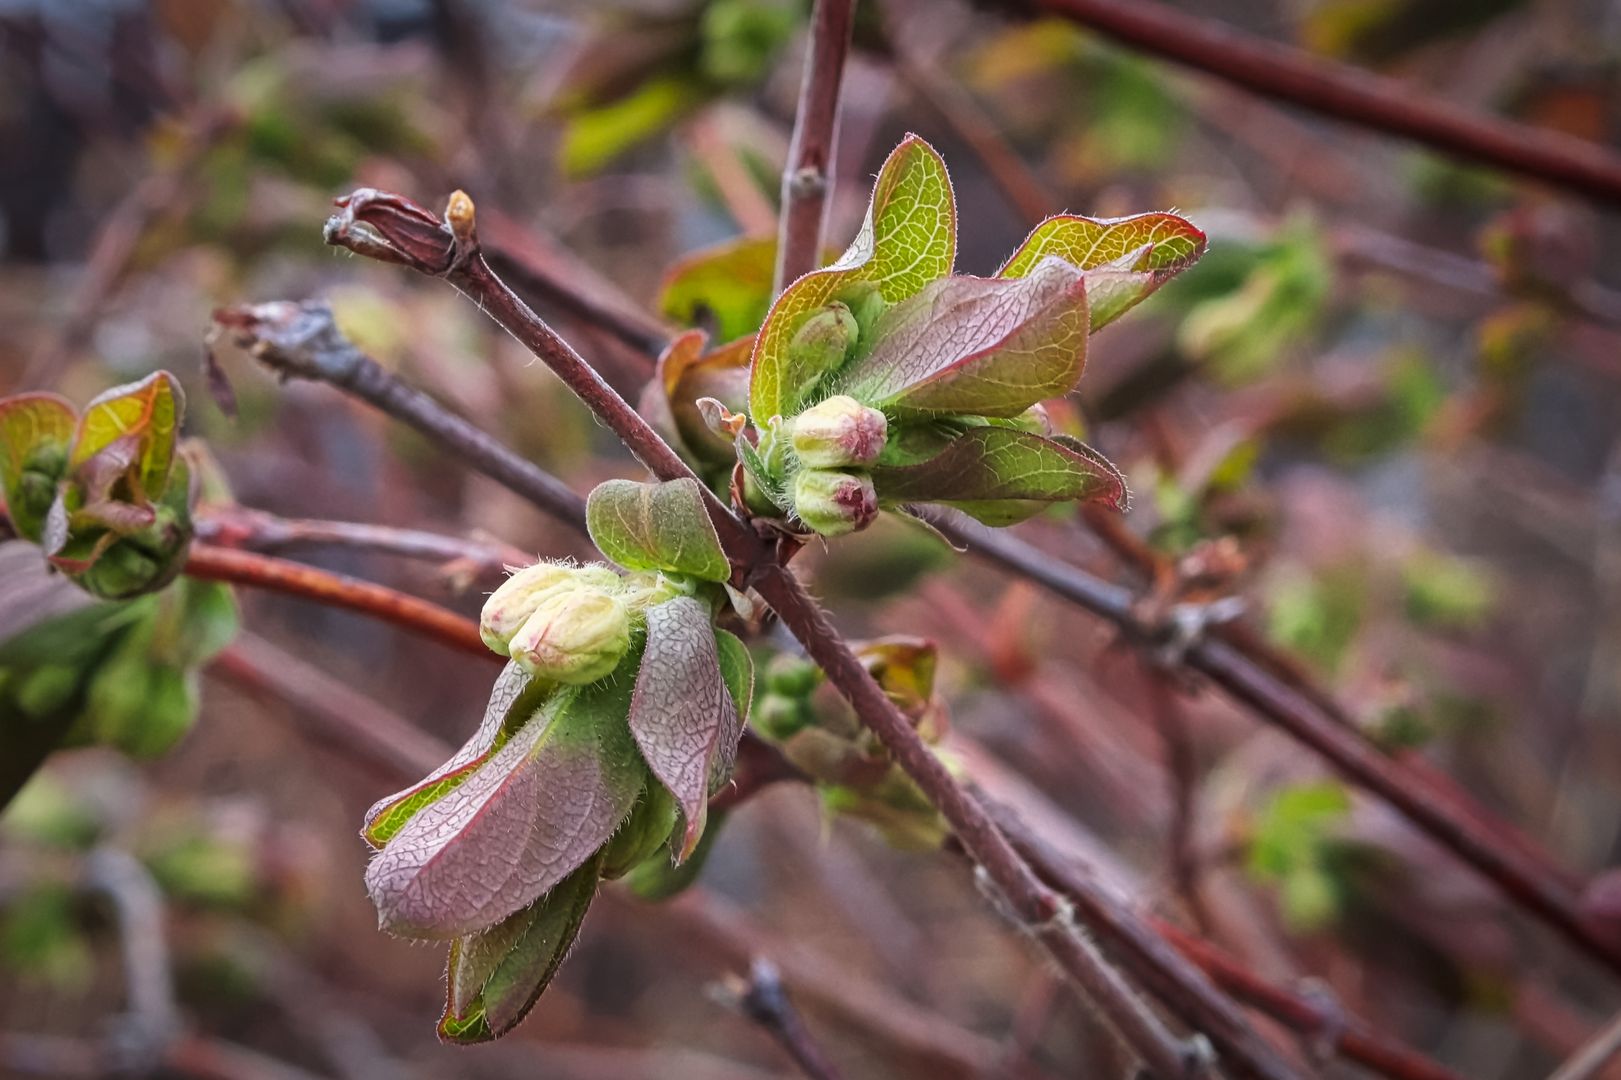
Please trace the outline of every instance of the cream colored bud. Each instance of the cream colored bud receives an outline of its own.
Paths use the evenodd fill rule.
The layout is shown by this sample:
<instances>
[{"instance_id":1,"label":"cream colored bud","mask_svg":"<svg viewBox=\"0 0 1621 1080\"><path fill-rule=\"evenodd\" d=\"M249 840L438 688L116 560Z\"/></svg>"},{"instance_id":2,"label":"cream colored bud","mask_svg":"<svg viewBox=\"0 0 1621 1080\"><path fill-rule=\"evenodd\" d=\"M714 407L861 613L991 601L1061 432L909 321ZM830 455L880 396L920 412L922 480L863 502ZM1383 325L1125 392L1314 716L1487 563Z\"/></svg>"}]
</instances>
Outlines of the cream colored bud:
<instances>
[{"instance_id":1,"label":"cream colored bud","mask_svg":"<svg viewBox=\"0 0 1621 1080\"><path fill-rule=\"evenodd\" d=\"M616 596L587 585L565 587L546 593L533 613L510 642L510 657L533 676L577 685L595 682L612 672L630 646L630 613L623 601Z\"/></svg>"},{"instance_id":2,"label":"cream colored bud","mask_svg":"<svg viewBox=\"0 0 1621 1080\"><path fill-rule=\"evenodd\" d=\"M836 395L808 409L793 420L791 431L792 446L803 464L813 468L833 468L870 465L877 460L885 445L887 437L887 420L883 413L865 405L846 395Z\"/></svg>"},{"instance_id":3,"label":"cream colored bud","mask_svg":"<svg viewBox=\"0 0 1621 1080\"><path fill-rule=\"evenodd\" d=\"M618 582L617 575L603 565L577 566L561 562L542 562L518 570L491 594L482 610L480 622L481 637L487 646L501 655L507 655L512 638L535 611L544 596L560 587L587 584L612 589Z\"/></svg>"},{"instance_id":4,"label":"cream colored bud","mask_svg":"<svg viewBox=\"0 0 1621 1080\"><path fill-rule=\"evenodd\" d=\"M794 509L797 516L807 527L824 536L839 536L864 528L876 518L879 511L876 494L870 475L860 471L849 472L808 468L800 471L794 481Z\"/></svg>"}]
</instances>

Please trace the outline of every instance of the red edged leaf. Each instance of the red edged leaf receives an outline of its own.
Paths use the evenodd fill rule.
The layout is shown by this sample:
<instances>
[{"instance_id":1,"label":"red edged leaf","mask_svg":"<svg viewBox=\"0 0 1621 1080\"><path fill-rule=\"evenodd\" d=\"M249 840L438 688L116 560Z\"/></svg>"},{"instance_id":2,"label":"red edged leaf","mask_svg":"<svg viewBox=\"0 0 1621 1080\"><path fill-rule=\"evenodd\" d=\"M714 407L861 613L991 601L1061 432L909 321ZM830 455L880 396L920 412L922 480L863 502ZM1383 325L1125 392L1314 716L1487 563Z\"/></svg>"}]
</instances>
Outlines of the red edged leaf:
<instances>
[{"instance_id":1,"label":"red edged leaf","mask_svg":"<svg viewBox=\"0 0 1621 1080\"><path fill-rule=\"evenodd\" d=\"M70 456L70 467L76 468L119 439L133 436L139 444L139 477L143 491L155 499L165 489L173 460L178 429L184 408L184 396L173 376L165 371L158 371L137 382L113 388L99 395L88 404L79 419Z\"/></svg>"},{"instance_id":2,"label":"red edged leaf","mask_svg":"<svg viewBox=\"0 0 1621 1080\"><path fill-rule=\"evenodd\" d=\"M977 427L958 437L936 456L920 464L875 469L871 472L881 500L888 504L935 502L955 505L988 524L1003 525L1029 516L1047 504L1066 501L1096 501L1115 509L1124 509L1129 499L1126 485L1118 470L1084 444L998 426Z\"/></svg>"},{"instance_id":3,"label":"red edged leaf","mask_svg":"<svg viewBox=\"0 0 1621 1080\"><path fill-rule=\"evenodd\" d=\"M27 539L38 541L45 524L45 515L50 504L55 477L43 474L33 479L25 478L25 472L55 455L64 463L76 420L74 409L66 399L50 393L26 393L0 399L0 492L18 534Z\"/></svg>"},{"instance_id":4,"label":"red edged leaf","mask_svg":"<svg viewBox=\"0 0 1621 1080\"><path fill-rule=\"evenodd\" d=\"M372 860L365 878L383 928L402 935L430 939L462 936L488 928L539 898L599 850L633 808L648 775L625 724L639 652L634 648L612 676L585 687L561 686L489 759L455 788L411 817Z\"/></svg>"},{"instance_id":5,"label":"red edged leaf","mask_svg":"<svg viewBox=\"0 0 1621 1080\"><path fill-rule=\"evenodd\" d=\"M723 677L709 611L702 602L689 597L679 597L647 609L647 642L629 713L629 728L651 772L675 798L685 818L686 832L678 854L684 858L700 838L713 776L730 774L742 728L742 718Z\"/></svg>"},{"instance_id":6,"label":"red edged leaf","mask_svg":"<svg viewBox=\"0 0 1621 1080\"><path fill-rule=\"evenodd\" d=\"M756 339L751 362L750 412L755 424L763 429L773 416L791 416L798 410L797 389L815 381L794 368L787 345L807 319L864 282L876 287L883 300L893 304L912 296L931 281L950 273L956 253L956 210L947 170L938 153L918 136L908 135L887 158L876 180L866 218L855 240L839 259L829 267L806 274L788 286L772 306Z\"/></svg>"},{"instance_id":7,"label":"red edged leaf","mask_svg":"<svg viewBox=\"0 0 1621 1080\"><path fill-rule=\"evenodd\" d=\"M1069 393L1084 370L1089 322L1085 275L1060 259L1044 259L1029 275L1015 279L951 277L933 282L919 294L891 309L879 322L874 351L850 366L838 379L836 389L874 407L901 414L965 414L1014 417L1036 402Z\"/></svg>"}]
</instances>

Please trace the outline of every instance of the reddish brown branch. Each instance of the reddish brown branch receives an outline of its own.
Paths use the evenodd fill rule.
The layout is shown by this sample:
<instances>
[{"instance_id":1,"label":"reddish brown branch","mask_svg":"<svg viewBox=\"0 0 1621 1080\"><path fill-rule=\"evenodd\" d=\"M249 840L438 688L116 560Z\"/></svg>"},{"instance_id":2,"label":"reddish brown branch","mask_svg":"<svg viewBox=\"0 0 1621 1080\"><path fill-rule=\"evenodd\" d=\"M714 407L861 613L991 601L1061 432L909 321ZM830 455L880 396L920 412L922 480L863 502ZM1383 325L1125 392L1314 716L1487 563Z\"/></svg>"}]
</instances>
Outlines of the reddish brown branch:
<instances>
[{"instance_id":1,"label":"reddish brown branch","mask_svg":"<svg viewBox=\"0 0 1621 1080\"><path fill-rule=\"evenodd\" d=\"M775 285L777 292L818 265L832 170L843 71L852 36L854 0L816 0L791 145L783 177Z\"/></svg>"},{"instance_id":2,"label":"reddish brown branch","mask_svg":"<svg viewBox=\"0 0 1621 1080\"><path fill-rule=\"evenodd\" d=\"M191 577L267 589L366 614L433 639L464 652L494 660L499 659L482 643L476 624L437 605L381 586L270 556L200 543L193 544L183 571Z\"/></svg>"},{"instance_id":3,"label":"reddish brown branch","mask_svg":"<svg viewBox=\"0 0 1621 1080\"><path fill-rule=\"evenodd\" d=\"M265 551L302 546L331 546L344 547L462 566L482 575L499 575L507 565L528 565L534 557L510 545L491 541L477 541L420 530L333 520L286 518L241 506L208 506L196 515L196 537L223 547Z\"/></svg>"},{"instance_id":4,"label":"reddish brown branch","mask_svg":"<svg viewBox=\"0 0 1621 1080\"><path fill-rule=\"evenodd\" d=\"M1143 52L1186 65L1266 97L1366 127L1415 140L1433 148L1615 204L1621 204L1621 158L1599 146L1550 131L1474 112L1438 100L1424 89L1319 58L1284 45L1255 38L1236 29L1147 0L1038 0L1038 6Z\"/></svg>"}]
</instances>

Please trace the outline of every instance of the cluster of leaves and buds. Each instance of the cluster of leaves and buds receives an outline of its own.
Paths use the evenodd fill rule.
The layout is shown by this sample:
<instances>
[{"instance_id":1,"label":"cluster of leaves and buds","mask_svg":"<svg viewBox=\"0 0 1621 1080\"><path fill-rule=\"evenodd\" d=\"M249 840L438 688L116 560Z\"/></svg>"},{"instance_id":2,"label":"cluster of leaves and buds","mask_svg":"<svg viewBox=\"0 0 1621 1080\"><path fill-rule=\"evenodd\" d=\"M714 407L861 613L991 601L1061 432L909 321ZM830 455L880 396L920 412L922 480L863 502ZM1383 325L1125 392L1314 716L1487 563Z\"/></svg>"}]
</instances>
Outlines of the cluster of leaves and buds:
<instances>
[{"instance_id":1,"label":"cluster of leaves and buds","mask_svg":"<svg viewBox=\"0 0 1621 1080\"><path fill-rule=\"evenodd\" d=\"M1090 333L1113 321L1203 254L1205 236L1185 219L1165 212L1103 221L1065 214L1042 221L992 278L955 275L956 206L944 164L931 146L911 135L892 152L878 176L866 219L856 239L838 260L791 283L772 305L757 335L704 356L702 338L678 338L660 364L654 412L705 465L718 466L720 453L735 455L734 497L757 516L779 520L791 531L834 536L865 528L883 510L929 503L951 505L990 525L1013 524L1057 502L1092 501L1123 509L1128 497L1123 477L1100 454L1068 435L1051 433L1041 402L1070 393L1083 373ZM702 263L689 262L665 292L692 307L694 284L706 277ZM715 255L729 265L758 245ZM746 307L735 295L725 296L726 311Z\"/></svg>"},{"instance_id":2,"label":"cluster of leaves and buds","mask_svg":"<svg viewBox=\"0 0 1621 1080\"><path fill-rule=\"evenodd\" d=\"M593 541L627 573L599 564L542 563L516 571L487 601L481 621L483 639L511 661L495 683L483 721L461 751L423 781L377 803L367 815L363 835L378 851L365 878L384 928L403 936L450 941L447 1002L438 1030L445 1041L475 1042L498 1037L519 1022L552 978L575 938L600 880L617 878L650 861L681 862L691 856L705 830L708 799L729 777L752 697L752 661L742 641L713 625L731 570L705 511L700 485L690 480L659 484L610 481L593 491L586 511Z\"/></svg>"},{"instance_id":3,"label":"cluster of leaves and buds","mask_svg":"<svg viewBox=\"0 0 1621 1080\"><path fill-rule=\"evenodd\" d=\"M93 399L79 415L68 401L50 393L27 393L0 400L0 487L12 526L20 537L40 545L52 564L93 595L105 599L122 599L154 591L169 583L181 570L192 533L190 517L190 469L175 445L185 402L174 376L160 371L134 384L114 388Z\"/></svg>"}]
</instances>

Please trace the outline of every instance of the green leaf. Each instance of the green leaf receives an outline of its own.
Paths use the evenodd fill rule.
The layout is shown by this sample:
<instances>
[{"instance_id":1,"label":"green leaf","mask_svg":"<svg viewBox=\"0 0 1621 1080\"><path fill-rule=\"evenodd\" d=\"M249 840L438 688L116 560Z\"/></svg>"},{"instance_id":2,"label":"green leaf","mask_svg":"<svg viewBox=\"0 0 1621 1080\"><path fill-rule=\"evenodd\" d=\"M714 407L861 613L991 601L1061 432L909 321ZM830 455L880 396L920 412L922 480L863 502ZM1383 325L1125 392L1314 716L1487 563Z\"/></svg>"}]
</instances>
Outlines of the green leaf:
<instances>
[{"instance_id":1,"label":"green leaf","mask_svg":"<svg viewBox=\"0 0 1621 1080\"><path fill-rule=\"evenodd\" d=\"M752 333L760 327L771 304L777 243L774 237L740 237L686 256L670 267L661 284L657 305L663 316L686 326L704 325L712 320L717 340L725 343Z\"/></svg>"},{"instance_id":2,"label":"green leaf","mask_svg":"<svg viewBox=\"0 0 1621 1080\"><path fill-rule=\"evenodd\" d=\"M437 1030L441 1041L468 1045L497 1039L521 1022L553 979L574 944L597 889L601 859L599 854L577 869L537 901L485 931L452 941L448 962L446 1004Z\"/></svg>"},{"instance_id":3,"label":"green leaf","mask_svg":"<svg viewBox=\"0 0 1621 1080\"><path fill-rule=\"evenodd\" d=\"M863 284L876 287L884 302L893 304L917 294L926 284L951 272L956 244L956 210L948 173L938 153L919 137L909 134L889 156L878 175L865 221L853 243L831 267L811 272L788 286L772 307L757 338L751 366L750 411L755 424L762 427L774 416L793 416L801 403L794 395L807 382L804 373L793 371L788 344L805 320L834 301L847 298Z\"/></svg>"},{"instance_id":4,"label":"green leaf","mask_svg":"<svg viewBox=\"0 0 1621 1080\"><path fill-rule=\"evenodd\" d=\"M1088 329L1086 280L1079 270L1054 257L1043 261L1027 276L1011 280L958 276L936 280L910 299L890 309L878 322L876 344L867 356L854 362L836 378L835 390L893 415L964 414L1012 418L1043 399L1066 395L1080 378L1085 364Z\"/></svg>"},{"instance_id":5,"label":"green leaf","mask_svg":"<svg viewBox=\"0 0 1621 1080\"><path fill-rule=\"evenodd\" d=\"M158 371L138 382L111 389L91 400L80 417L69 461L70 467L77 468L120 438L132 435L140 441L138 475L143 493L154 500L165 491L173 461L178 430L184 409L184 397L176 379L166 371Z\"/></svg>"},{"instance_id":6,"label":"green leaf","mask_svg":"<svg viewBox=\"0 0 1621 1080\"><path fill-rule=\"evenodd\" d=\"M54 495L61 465L65 463L76 419L72 405L57 395L46 393L28 393L0 399L0 495L4 496L8 513L19 536L38 542Z\"/></svg>"},{"instance_id":7,"label":"green leaf","mask_svg":"<svg viewBox=\"0 0 1621 1080\"><path fill-rule=\"evenodd\" d=\"M1161 284L1197 261L1206 248L1206 235L1178 214L1150 213L1115 219L1093 219L1075 215L1056 215L1038 225L998 272L998 277L1017 278L1032 273L1044 258L1055 256L1084 271L1090 271L1088 285L1092 330L1100 329L1156 290Z\"/></svg>"},{"instance_id":8,"label":"green leaf","mask_svg":"<svg viewBox=\"0 0 1621 1080\"><path fill-rule=\"evenodd\" d=\"M670 74L649 79L629 93L608 103L579 109L567 121L563 135L560 156L565 175L576 178L594 173L628 150L664 130L680 117L706 100L711 94L700 81L685 74Z\"/></svg>"},{"instance_id":9,"label":"green leaf","mask_svg":"<svg viewBox=\"0 0 1621 1080\"><path fill-rule=\"evenodd\" d=\"M587 499L587 525L593 542L607 558L627 569L675 572L714 582L729 581L732 569L709 517L700 484L691 477L657 483L642 483L625 480L610 480L598 485Z\"/></svg>"},{"instance_id":10,"label":"green leaf","mask_svg":"<svg viewBox=\"0 0 1621 1080\"><path fill-rule=\"evenodd\" d=\"M679 866L670 859L650 859L635 868L627 877L626 883L634 894L644 900L657 901L668 899L678 894L696 882L713 849L728 815L727 810L716 810L709 818L698 845Z\"/></svg>"},{"instance_id":11,"label":"green leaf","mask_svg":"<svg viewBox=\"0 0 1621 1080\"><path fill-rule=\"evenodd\" d=\"M744 720L724 680L710 613L705 604L691 597L679 597L646 609L647 641L630 706L629 727L651 772L676 800L685 819L685 834L677 852L681 859L691 852L702 833L707 802L712 791L730 775Z\"/></svg>"},{"instance_id":12,"label":"green leaf","mask_svg":"<svg viewBox=\"0 0 1621 1080\"><path fill-rule=\"evenodd\" d=\"M888 505L912 503L943 503L957 507L989 525L1005 525L1029 516L1049 503L1068 501L1098 501L1113 509L1124 510L1129 498L1123 478L1105 459L1078 441L1044 437L1005 426L977 426L957 438L936 456L920 464L871 470L881 500Z\"/></svg>"},{"instance_id":13,"label":"green leaf","mask_svg":"<svg viewBox=\"0 0 1621 1080\"><path fill-rule=\"evenodd\" d=\"M648 774L625 723L641 651L633 647L615 673L585 687L558 686L543 706L465 781L409 818L368 865L366 883L384 929L405 936L429 939L459 938L486 929L534 902L590 859L609 840L636 804Z\"/></svg>"}]
</instances>

